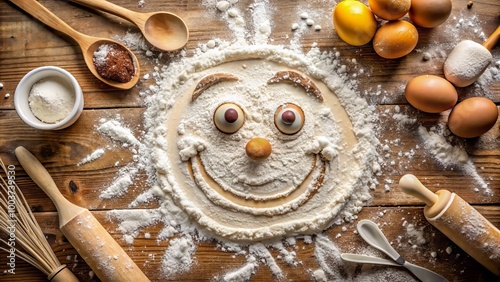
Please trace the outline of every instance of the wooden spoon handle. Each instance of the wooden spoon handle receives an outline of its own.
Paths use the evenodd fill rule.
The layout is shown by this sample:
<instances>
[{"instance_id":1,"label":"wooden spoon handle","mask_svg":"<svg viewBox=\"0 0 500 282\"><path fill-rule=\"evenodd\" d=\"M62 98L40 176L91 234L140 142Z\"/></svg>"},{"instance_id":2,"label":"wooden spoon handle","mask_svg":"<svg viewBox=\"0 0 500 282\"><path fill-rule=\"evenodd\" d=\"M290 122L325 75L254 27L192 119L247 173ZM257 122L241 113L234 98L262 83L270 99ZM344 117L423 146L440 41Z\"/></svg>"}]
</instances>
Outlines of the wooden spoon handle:
<instances>
[{"instance_id":1,"label":"wooden spoon handle","mask_svg":"<svg viewBox=\"0 0 500 282\"><path fill-rule=\"evenodd\" d=\"M483 44L482 44L486 49L491 50L496 44L500 39L500 24L497 28Z\"/></svg>"},{"instance_id":2,"label":"wooden spoon handle","mask_svg":"<svg viewBox=\"0 0 500 282\"><path fill-rule=\"evenodd\" d=\"M69 36L74 40L80 42L85 36L72 28L49 10L35 0L9 0L13 3L26 12L45 24L56 30L57 30Z\"/></svg>"},{"instance_id":3,"label":"wooden spoon handle","mask_svg":"<svg viewBox=\"0 0 500 282\"><path fill-rule=\"evenodd\" d=\"M140 13L132 11L112 3L107 1L101 0L69 0L94 9L105 11L128 20L129 21L137 25L138 25L138 20L142 20L143 13ZM139 28L143 28L140 25Z\"/></svg>"},{"instance_id":4,"label":"wooden spoon handle","mask_svg":"<svg viewBox=\"0 0 500 282\"><path fill-rule=\"evenodd\" d=\"M52 178L47 171L35 156L34 156L26 149L20 146L15 149L15 155L23 168L32 179L49 197L54 203L58 211L60 227L64 226L68 222L76 216L86 210L85 209L73 204L66 199L60 192Z\"/></svg>"}]
</instances>

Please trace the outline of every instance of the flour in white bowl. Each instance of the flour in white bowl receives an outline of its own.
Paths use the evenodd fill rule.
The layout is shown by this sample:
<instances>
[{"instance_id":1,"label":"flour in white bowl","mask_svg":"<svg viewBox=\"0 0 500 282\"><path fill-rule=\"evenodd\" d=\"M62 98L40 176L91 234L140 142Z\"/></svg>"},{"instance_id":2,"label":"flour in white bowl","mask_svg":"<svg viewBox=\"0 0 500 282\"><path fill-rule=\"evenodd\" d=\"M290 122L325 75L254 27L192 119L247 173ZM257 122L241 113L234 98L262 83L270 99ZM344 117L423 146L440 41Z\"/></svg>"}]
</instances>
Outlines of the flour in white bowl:
<instances>
[{"instance_id":1,"label":"flour in white bowl","mask_svg":"<svg viewBox=\"0 0 500 282\"><path fill-rule=\"evenodd\" d=\"M47 123L56 123L67 117L73 108L75 103L76 97L73 88L67 81L60 77L55 76L46 78L40 80L33 85L28 96L29 107L34 115L41 121Z\"/></svg>"}]
</instances>

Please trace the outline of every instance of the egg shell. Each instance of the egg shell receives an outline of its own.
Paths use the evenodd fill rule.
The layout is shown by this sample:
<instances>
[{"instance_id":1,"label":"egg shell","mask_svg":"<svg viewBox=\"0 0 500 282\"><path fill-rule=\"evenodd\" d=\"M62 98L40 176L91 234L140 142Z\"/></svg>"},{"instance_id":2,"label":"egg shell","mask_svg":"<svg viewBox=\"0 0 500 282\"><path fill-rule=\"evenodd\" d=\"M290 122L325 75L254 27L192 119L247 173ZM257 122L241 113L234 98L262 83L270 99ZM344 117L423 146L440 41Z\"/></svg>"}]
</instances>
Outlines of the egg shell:
<instances>
[{"instance_id":1,"label":"egg shell","mask_svg":"<svg viewBox=\"0 0 500 282\"><path fill-rule=\"evenodd\" d=\"M410 53L414 49L418 42L418 32L414 25L406 21L400 20L388 22L381 26L376 33L373 40L373 47L377 54L382 57L388 59L394 59L402 57Z\"/></svg>"},{"instance_id":2,"label":"egg shell","mask_svg":"<svg viewBox=\"0 0 500 282\"><path fill-rule=\"evenodd\" d=\"M434 75L423 75L412 78L407 84L405 90L405 98L414 107L424 112L431 113L438 113L452 108L456 103L458 99L458 93L452 84L445 79Z\"/></svg>"},{"instance_id":3,"label":"egg shell","mask_svg":"<svg viewBox=\"0 0 500 282\"><path fill-rule=\"evenodd\" d=\"M256 161L260 160L264 160L268 158L271 154L272 153L272 149L271 145L267 139L259 137L255 137L248 141L245 147L246 153L249 158Z\"/></svg>"},{"instance_id":4,"label":"egg shell","mask_svg":"<svg viewBox=\"0 0 500 282\"><path fill-rule=\"evenodd\" d=\"M490 130L495 124L498 118L498 108L490 99L482 97L472 97L464 100L456 105L451 112L448 118L448 126L451 132L459 137L468 138L472 138L480 136Z\"/></svg>"},{"instance_id":5,"label":"egg shell","mask_svg":"<svg viewBox=\"0 0 500 282\"><path fill-rule=\"evenodd\" d=\"M369 0L368 2L370 8L374 14L382 19L389 20L396 20L402 17L407 13L408 13L411 5L411 0Z\"/></svg>"},{"instance_id":6,"label":"egg shell","mask_svg":"<svg viewBox=\"0 0 500 282\"><path fill-rule=\"evenodd\" d=\"M336 5L333 12L333 23L336 32L341 39L350 45L357 46L365 45L371 41L376 31L377 23L374 15L366 5L358 1L350 0L345 0Z\"/></svg>"},{"instance_id":7,"label":"egg shell","mask_svg":"<svg viewBox=\"0 0 500 282\"><path fill-rule=\"evenodd\" d=\"M452 4L450 0L412 0L410 9L409 14L411 21L416 25L427 28L432 28L440 25L446 21L451 13L452 9Z\"/></svg>"}]
</instances>

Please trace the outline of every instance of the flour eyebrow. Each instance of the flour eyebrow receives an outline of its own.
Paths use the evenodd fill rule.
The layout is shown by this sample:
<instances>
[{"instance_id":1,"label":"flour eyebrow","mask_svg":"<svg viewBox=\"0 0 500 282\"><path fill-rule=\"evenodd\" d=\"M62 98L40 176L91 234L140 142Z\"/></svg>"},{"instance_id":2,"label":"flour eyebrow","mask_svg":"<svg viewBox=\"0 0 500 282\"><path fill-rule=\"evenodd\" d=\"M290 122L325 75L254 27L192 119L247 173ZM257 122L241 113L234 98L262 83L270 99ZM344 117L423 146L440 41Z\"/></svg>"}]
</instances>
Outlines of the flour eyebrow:
<instances>
[{"instance_id":1,"label":"flour eyebrow","mask_svg":"<svg viewBox=\"0 0 500 282\"><path fill-rule=\"evenodd\" d=\"M216 74L211 74L206 76L200 80L193 91L192 97L192 101L196 100L202 93L210 87L221 82L226 81L235 81L239 80L239 78L231 74L227 73L214 73Z\"/></svg>"},{"instance_id":2,"label":"flour eyebrow","mask_svg":"<svg viewBox=\"0 0 500 282\"><path fill-rule=\"evenodd\" d=\"M275 74L268 82L268 84L273 84L283 82L290 82L294 84L299 85L306 91L306 93L311 95L317 98L318 100L323 101L323 97L320 90L312 80L305 75L295 71L288 70L286 71L280 71Z\"/></svg>"}]
</instances>

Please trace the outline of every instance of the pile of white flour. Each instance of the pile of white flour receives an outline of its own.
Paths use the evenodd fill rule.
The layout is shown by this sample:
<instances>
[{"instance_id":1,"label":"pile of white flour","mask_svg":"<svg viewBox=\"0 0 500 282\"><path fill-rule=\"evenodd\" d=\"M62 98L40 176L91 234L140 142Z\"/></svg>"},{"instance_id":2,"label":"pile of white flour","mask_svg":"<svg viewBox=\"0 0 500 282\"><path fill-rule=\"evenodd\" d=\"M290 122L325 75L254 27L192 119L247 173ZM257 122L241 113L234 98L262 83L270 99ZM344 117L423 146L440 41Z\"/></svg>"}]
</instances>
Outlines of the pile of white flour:
<instances>
[{"instance_id":1,"label":"pile of white flour","mask_svg":"<svg viewBox=\"0 0 500 282\"><path fill-rule=\"evenodd\" d=\"M30 109L39 120L46 123L56 123L61 121L67 117L74 107L76 96L74 90L70 84L63 78L54 76L43 79L40 80L33 85L28 96L28 101Z\"/></svg>"}]
</instances>

